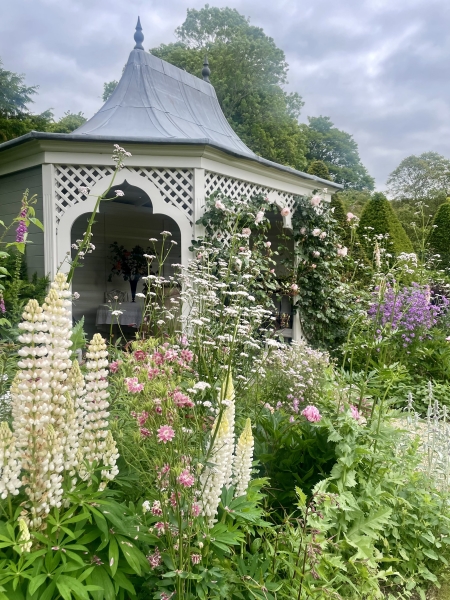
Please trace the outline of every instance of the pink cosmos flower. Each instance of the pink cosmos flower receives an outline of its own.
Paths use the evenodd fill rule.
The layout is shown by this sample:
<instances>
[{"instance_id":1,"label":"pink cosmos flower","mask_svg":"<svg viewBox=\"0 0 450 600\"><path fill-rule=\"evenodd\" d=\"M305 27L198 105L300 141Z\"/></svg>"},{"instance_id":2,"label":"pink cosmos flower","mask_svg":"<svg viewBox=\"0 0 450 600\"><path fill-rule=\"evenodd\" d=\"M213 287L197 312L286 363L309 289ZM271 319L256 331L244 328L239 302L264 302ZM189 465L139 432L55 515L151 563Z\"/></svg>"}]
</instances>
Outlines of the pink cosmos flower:
<instances>
[{"instance_id":1,"label":"pink cosmos flower","mask_svg":"<svg viewBox=\"0 0 450 600\"><path fill-rule=\"evenodd\" d=\"M194 476L190 473L189 469L184 469L177 478L179 483L183 486L189 488L193 486L195 481L195 480Z\"/></svg>"},{"instance_id":2,"label":"pink cosmos flower","mask_svg":"<svg viewBox=\"0 0 450 600\"><path fill-rule=\"evenodd\" d=\"M287 217L290 213L290 209L288 207L284 207L280 212L281 216L283 217Z\"/></svg>"},{"instance_id":3,"label":"pink cosmos flower","mask_svg":"<svg viewBox=\"0 0 450 600\"><path fill-rule=\"evenodd\" d=\"M144 384L138 382L138 378L136 377L128 377L130 378L125 378L125 382L127 386L129 392L133 393L137 393L142 391L144 388Z\"/></svg>"},{"instance_id":4,"label":"pink cosmos flower","mask_svg":"<svg viewBox=\"0 0 450 600\"><path fill-rule=\"evenodd\" d=\"M195 565L199 564L201 562L201 558L202 558L200 554L192 554L191 557L192 564Z\"/></svg>"},{"instance_id":5,"label":"pink cosmos flower","mask_svg":"<svg viewBox=\"0 0 450 600\"><path fill-rule=\"evenodd\" d=\"M315 406L309 405L300 413L309 421L312 422L317 422L321 420L321 416L319 411Z\"/></svg>"},{"instance_id":6,"label":"pink cosmos flower","mask_svg":"<svg viewBox=\"0 0 450 600\"><path fill-rule=\"evenodd\" d=\"M243 228L242 231L242 235L246 237L249 237L251 234L251 229L249 228Z\"/></svg>"},{"instance_id":7,"label":"pink cosmos flower","mask_svg":"<svg viewBox=\"0 0 450 600\"><path fill-rule=\"evenodd\" d=\"M175 436L175 432L173 428L171 426L167 425L162 425L157 431L157 437L159 442L161 442L165 444L168 442L172 441Z\"/></svg>"}]
</instances>

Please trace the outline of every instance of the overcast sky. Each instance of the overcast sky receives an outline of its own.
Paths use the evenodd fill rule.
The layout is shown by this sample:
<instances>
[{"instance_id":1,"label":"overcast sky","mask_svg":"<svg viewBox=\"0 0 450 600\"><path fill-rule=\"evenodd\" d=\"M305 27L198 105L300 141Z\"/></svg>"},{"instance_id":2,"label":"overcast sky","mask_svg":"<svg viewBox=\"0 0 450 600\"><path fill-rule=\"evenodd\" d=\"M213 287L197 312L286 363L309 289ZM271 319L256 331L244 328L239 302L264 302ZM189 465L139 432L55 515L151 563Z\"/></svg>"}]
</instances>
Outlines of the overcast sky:
<instances>
[{"instance_id":1,"label":"overcast sky","mask_svg":"<svg viewBox=\"0 0 450 600\"><path fill-rule=\"evenodd\" d=\"M262 27L285 52L290 67L288 88L301 94L305 102L302 117L326 115L339 127L352 134L357 142L363 162L376 179L378 188L383 189L388 175L405 156L434 150L450 158L450 0L258 0L209 0L209 5L233 7L250 18L252 24ZM184 21L187 8L202 8L206 2L199 0L29 0L1 0L0 55L6 69L25 74L27 84L41 86L32 109L36 113L51 107L58 118L67 110L91 116L102 104L103 82L118 78L134 44L133 37L137 14L141 18L145 39L144 48L175 41L174 29Z\"/></svg>"}]
</instances>

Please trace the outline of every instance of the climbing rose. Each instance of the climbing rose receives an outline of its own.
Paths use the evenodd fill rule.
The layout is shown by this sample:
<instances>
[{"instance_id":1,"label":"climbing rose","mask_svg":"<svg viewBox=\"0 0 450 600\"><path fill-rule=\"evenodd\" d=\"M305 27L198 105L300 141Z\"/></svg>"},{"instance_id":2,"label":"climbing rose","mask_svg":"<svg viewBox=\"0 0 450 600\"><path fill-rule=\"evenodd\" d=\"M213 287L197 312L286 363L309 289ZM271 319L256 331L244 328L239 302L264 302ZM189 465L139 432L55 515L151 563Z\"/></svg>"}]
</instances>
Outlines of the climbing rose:
<instances>
[{"instance_id":1,"label":"climbing rose","mask_svg":"<svg viewBox=\"0 0 450 600\"><path fill-rule=\"evenodd\" d=\"M320 196L316 195L311 198L310 202L313 207L315 207L319 206L322 200L322 199Z\"/></svg>"},{"instance_id":2,"label":"climbing rose","mask_svg":"<svg viewBox=\"0 0 450 600\"><path fill-rule=\"evenodd\" d=\"M251 234L251 229L249 228L243 228L242 231L242 235L246 237L249 237Z\"/></svg>"},{"instance_id":3,"label":"climbing rose","mask_svg":"<svg viewBox=\"0 0 450 600\"><path fill-rule=\"evenodd\" d=\"M280 212L281 216L283 217L287 217L290 213L290 209L288 207L284 207Z\"/></svg>"}]
</instances>

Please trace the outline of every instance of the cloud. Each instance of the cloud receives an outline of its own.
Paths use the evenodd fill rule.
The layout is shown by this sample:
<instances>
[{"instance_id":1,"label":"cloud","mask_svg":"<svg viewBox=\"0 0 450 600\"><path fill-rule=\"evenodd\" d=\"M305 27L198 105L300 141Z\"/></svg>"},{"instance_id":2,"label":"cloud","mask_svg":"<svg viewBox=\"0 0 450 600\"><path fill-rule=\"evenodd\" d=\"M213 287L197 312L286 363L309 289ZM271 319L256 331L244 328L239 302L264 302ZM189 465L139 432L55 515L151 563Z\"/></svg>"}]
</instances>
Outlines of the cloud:
<instances>
[{"instance_id":1,"label":"cloud","mask_svg":"<svg viewBox=\"0 0 450 600\"><path fill-rule=\"evenodd\" d=\"M340 0L318 0L311 2L287 0L210 0L211 5L233 7L251 19L251 23L262 27L285 52L290 66L288 89L298 91L305 101L302 117L324 115L330 116L336 126L352 134L357 142L363 162L376 178L378 187L383 188L388 175L405 156L432 150L450 157L450 81L446 74L450 52L449 15L446 0ZM83 111L89 117L100 107L104 82L119 78L133 44L133 35L137 14L141 17L147 48L175 40L174 29L184 21L187 7L202 8L204 1L171 0L166 2L151 0L129 0L125 3L114 0L23 0L10 4L0 23L0 52L5 68L25 74L27 83L41 85L32 110L39 111L52 107L58 117L66 110Z\"/></svg>"}]
</instances>

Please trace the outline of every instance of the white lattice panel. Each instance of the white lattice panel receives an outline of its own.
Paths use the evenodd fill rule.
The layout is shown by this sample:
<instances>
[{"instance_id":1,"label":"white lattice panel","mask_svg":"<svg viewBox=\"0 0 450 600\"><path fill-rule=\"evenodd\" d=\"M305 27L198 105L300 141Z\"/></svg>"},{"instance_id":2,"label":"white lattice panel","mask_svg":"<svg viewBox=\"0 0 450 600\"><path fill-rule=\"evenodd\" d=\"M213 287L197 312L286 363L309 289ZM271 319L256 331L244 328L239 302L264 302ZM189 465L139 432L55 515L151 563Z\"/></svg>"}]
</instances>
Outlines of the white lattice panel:
<instances>
[{"instance_id":1,"label":"white lattice panel","mask_svg":"<svg viewBox=\"0 0 450 600\"><path fill-rule=\"evenodd\" d=\"M283 205L289 207L292 212L294 205L294 195L286 192L267 187L262 186L243 180L232 178L213 172L205 171L205 197L211 196L214 192L219 191L229 198L238 199L243 197L248 198L261 194L261 195L276 194Z\"/></svg>"},{"instance_id":2,"label":"white lattice panel","mask_svg":"<svg viewBox=\"0 0 450 600\"><path fill-rule=\"evenodd\" d=\"M65 212L74 205L87 199L87 195L80 192L79 187L92 188L95 183L104 177L112 175L114 168L106 166L85 166L55 165L55 202L56 222L58 223ZM160 192L165 202L174 206L183 212L191 224L193 212L193 172L189 169L155 169L133 168L136 173L152 182Z\"/></svg>"},{"instance_id":3,"label":"white lattice panel","mask_svg":"<svg viewBox=\"0 0 450 600\"><path fill-rule=\"evenodd\" d=\"M173 205L182 211L188 219L192 226L193 223L193 171L189 169L179 169L175 168L169 169L147 169L135 168L134 170L141 176L147 178L157 187L166 203Z\"/></svg>"}]
</instances>

